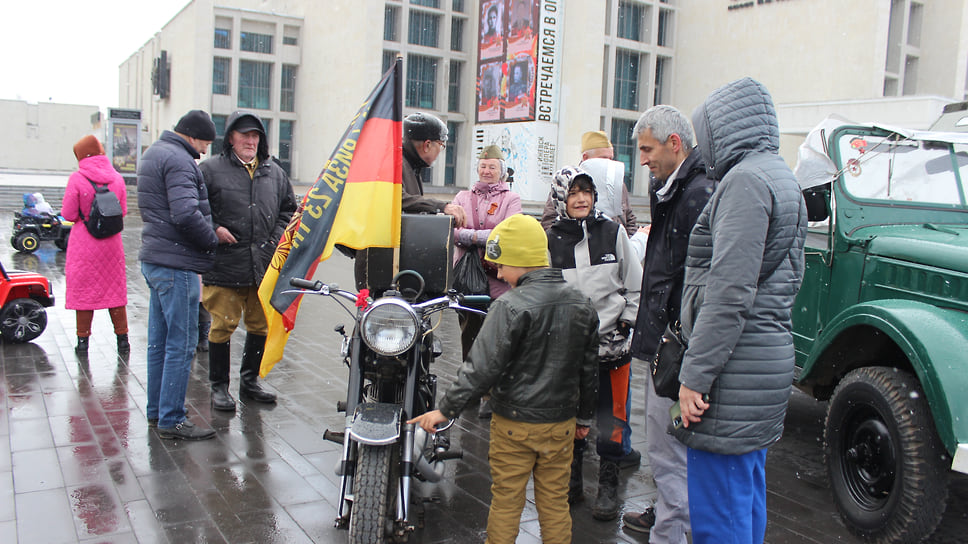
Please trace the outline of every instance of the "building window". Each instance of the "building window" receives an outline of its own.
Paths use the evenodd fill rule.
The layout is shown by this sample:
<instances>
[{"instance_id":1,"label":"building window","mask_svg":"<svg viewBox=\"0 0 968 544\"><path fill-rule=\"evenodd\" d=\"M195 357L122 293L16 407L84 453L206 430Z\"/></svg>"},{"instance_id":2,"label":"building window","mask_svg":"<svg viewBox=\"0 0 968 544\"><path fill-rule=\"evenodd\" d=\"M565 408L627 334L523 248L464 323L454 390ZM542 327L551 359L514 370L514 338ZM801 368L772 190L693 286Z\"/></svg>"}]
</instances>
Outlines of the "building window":
<instances>
[{"instance_id":1,"label":"building window","mask_svg":"<svg viewBox=\"0 0 968 544\"><path fill-rule=\"evenodd\" d=\"M384 31L384 35L383 39L386 41L398 41L398 30L399 8L400 7L387 5L385 8Z\"/></svg>"},{"instance_id":2,"label":"building window","mask_svg":"<svg viewBox=\"0 0 968 544\"><path fill-rule=\"evenodd\" d=\"M667 47L671 46L673 36L671 27L672 17L672 12L669 10L663 9L659 11L657 43L658 46Z\"/></svg>"},{"instance_id":3,"label":"building window","mask_svg":"<svg viewBox=\"0 0 968 544\"><path fill-rule=\"evenodd\" d=\"M638 95L639 77L640 55L632 51L616 49L613 107L627 110L638 111Z\"/></svg>"},{"instance_id":4,"label":"building window","mask_svg":"<svg viewBox=\"0 0 968 544\"><path fill-rule=\"evenodd\" d=\"M632 131L634 127L634 121L622 119L612 119L612 128L611 139L615 153L614 160L625 163L625 184L630 193L632 192L635 167L635 161L636 143L632 137Z\"/></svg>"},{"instance_id":5,"label":"building window","mask_svg":"<svg viewBox=\"0 0 968 544\"><path fill-rule=\"evenodd\" d=\"M393 65L399 53L395 51L384 50L383 53L382 66L382 70L381 74L385 74Z\"/></svg>"},{"instance_id":6,"label":"building window","mask_svg":"<svg viewBox=\"0 0 968 544\"><path fill-rule=\"evenodd\" d=\"M440 16L430 13L413 10L409 12L408 43L417 45L421 45L431 47L438 47L439 22Z\"/></svg>"},{"instance_id":7,"label":"building window","mask_svg":"<svg viewBox=\"0 0 968 544\"><path fill-rule=\"evenodd\" d=\"M439 0L411 0L411 5L416 5L439 9Z\"/></svg>"},{"instance_id":8,"label":"building window","mask_svg":"<svg viewBox=\"0 0 968 544\"><path fill-rule=\"evenodd\" d=\"M224 130L227 119L227 116L223 115L212 115L211 117L215 126L216 132L216 138L211 145L210 156L214 156L220 154L223 148L224 135Z\"/></svg>"},{"instance_id":9,"label":"building window","mask_svg":"<svg viewBox=\"0 0 968 544\"><path fill-rule=\"evenodd\" d=\"M444 174L444 186L452 186L456 185L457 169L457 159L459 150L457 144L459 140L458 134L460 125L458 123L448 122L447 125L449 134L446 151Z\"/></svg>"},{"instance_id":10,"label":"building window","mask_svg":"<svg viewBox=\"0 0 968 544\"><path fill-rule=\"evenodd\" d=\"M239 64L238 95L238 104L239 108L270 109L270 96L272 63L240 60Z\"/></svg>"},{"instance_id":11,"label":"building window","mask_svg":"<svg viewBox=\"0 0 968 544\"><path fill-rule=\"evenodd\" d=\"M465 20L462 18L452 17L451 36L451 51L463 51L463 29Z\"/></svg>"},{"instance_id":12,"label":"building window","mask_svg":"<svg viewBox=\"0 0 968 544\"><path fill-rule=\"evenodd\" d=\"M293 121L287 120L280 120L280 126L278 155L279 163L287 175L291 176L292 149L293 129Z\"/></svg>"},{"instance_id":13,"label":"building window","mask_svg":"<svg viewBox=\"0 0 968 544\"><path fill-rule=\"evenodd\" d=\"M464 0L453 0L452 5L452 11L460 13L464 13Z\"/></svg>"},{"instance_id":14,"label":"building window","mask_svg":"<svg viewBox=\"0 0 968 544\"><path fill-rule=\"evenodd\" d=\"M638 41L642 41L642 27L644 7L640 4L631 2L624 1L619 3L617 36L620 38Z\"/></svg>"},{"instance_id":15,"label":"building window","mask_svg":"<svg viewBox=\"0 0 968 544\"><path fill-rule=\"evenodd\" d=\"M670 64L670 59L666 57L656 57L656 63L654 85L653 105L663 104L667 102L666 98L666 93L668 77L667 71Z\"/></svg>"},{"instance_id":16,"label":"building window","mask_svg":"<svg viewBox=\"0 0 968 544\"><path fill-rule=\"evenodd\" d=\"M407 80L406 107L429 109L435 109L435 88L438 58L410 54L408 60L407 65Z\"/></svg>"},{"instance_id":17,"label":"building window","mask_svg":"<svg viewBox=\"0 0 968 544\"><path fill-rule=\"evenodd\" d=\"M284 36L283 39L283 44L286 45L292 45L294 46L298 44L297 38L293 36Z\"/></svg>"},{"instance_id":18,"label":"building window","mask_svg":"<svg viewBox=\"0 0 968 544\"><path fill-rule=\"evenodd\" d=\"M241 31L240 34L240 50L245 51L272 54L272 35Z\"/></svg>"},{"instance_id":19,"label":"building window","mask_svg":"<svg viewBox=\"0 0 968 544\"><path fill-rule=\"evenodd\" d=\"M448 91L448 111L453 112L459 112L460 98L460 89L461 73L463 62L451 60L450 67Z\"/></svg>"},{"instance_id":20,"label":"building window","mask_svg":"<svg viewBox=\"0 0 968 544\"><path fill-rule=\"evenodd\" d=\"M214 47L222 49L231 49L231 31L228 29L222 29L216 28L214 34Z\"/></svg>"},{"instance_id":21,"label":"building window","mask_svg":"<svg viewBox=\"0 0 968 544\"><path fill-rule=\"evenodd\" d=\"M215 57L213 63L213 76L212 93L217 94L226 95L230 94L230 81L231 59L219 57Z\"/></svg>"},{"instance_id":22,"label":"building window","mask_svg":"<svg viewBox=\"0 0 968 544\"><path fill-rule=\"evenodd\" d=\"M280 110L287 112L295 112L294 105L295 83L297 66L284 64L282 67L282 77L280 97Z\"/></svg>"}]
</instances>

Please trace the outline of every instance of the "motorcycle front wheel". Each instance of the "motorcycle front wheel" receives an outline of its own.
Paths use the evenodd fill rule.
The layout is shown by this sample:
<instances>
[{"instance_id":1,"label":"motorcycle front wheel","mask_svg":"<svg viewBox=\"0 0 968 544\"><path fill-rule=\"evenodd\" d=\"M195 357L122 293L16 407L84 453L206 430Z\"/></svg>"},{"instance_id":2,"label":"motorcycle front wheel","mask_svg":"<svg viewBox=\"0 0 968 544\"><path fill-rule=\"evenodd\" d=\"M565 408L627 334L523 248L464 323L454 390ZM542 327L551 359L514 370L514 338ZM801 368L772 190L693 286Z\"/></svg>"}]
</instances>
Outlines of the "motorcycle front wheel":
<instances>
[{"instance_id":1,"label":"motorcycle front wheel","mask_svg":"<svg viewBox=\"0 0 968 544\"><path fill-rule=\"evenodd\" d=\"M380 543L388 541L393 535L393 519L395 515L394 507L398 480L397 460L398 454L398 445L378 446L359 444L356 475L354 485L354 497L349 526L349 544Z\"/></svg>"}]
</instances>

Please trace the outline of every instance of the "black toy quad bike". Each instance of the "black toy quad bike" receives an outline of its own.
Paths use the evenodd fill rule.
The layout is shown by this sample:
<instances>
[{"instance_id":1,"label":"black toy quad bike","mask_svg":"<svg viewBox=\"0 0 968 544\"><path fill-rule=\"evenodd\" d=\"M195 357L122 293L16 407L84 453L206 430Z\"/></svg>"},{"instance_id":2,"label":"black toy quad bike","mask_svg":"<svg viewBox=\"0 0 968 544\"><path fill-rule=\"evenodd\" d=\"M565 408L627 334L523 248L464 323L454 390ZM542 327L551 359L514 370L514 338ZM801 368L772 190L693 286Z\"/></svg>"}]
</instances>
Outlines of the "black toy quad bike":
<instances>
[{"instance_id":1,"label":"black toy quad bike","mask_svg":"<svg viewBox=\"0 0 968 544\"><path fill-rule=\"evenodd\" d=\"M10 241L13 248L20 252L29 253L36 251L42 241L53 241L57 248L66 251L72 223L56 215L45 214L37 215L32 215L21 212L15 212L14 216L13 229Z\"/></svg>"}]
</instances>

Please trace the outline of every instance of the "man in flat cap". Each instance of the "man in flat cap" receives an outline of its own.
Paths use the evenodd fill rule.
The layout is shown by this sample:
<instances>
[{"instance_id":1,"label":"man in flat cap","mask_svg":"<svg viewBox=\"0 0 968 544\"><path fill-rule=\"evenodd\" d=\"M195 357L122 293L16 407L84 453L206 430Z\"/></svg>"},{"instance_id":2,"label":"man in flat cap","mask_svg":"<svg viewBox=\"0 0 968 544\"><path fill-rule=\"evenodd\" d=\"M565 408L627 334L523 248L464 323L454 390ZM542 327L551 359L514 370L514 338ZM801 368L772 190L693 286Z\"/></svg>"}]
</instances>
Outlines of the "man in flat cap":
<instances>
[{"instance_id":1,"label":"man in flat cap","mask_svg":"<svg viewBox=\"0 0 968 544\"><path fill-rule=\"evenodd\" d=\"M240 321L244 319L246 335L240 368L239 398L253 402L274 403L277 397L260 386L258 377L268 329L266 318L258 296L258 288L284 231L297 207L295 195L287 174L269 154L268 140L262 120L255 113L239 110L226 119L224 147L221 154L203 162L201 166L209 192L213 220L218 241L214 268L203 276L202 301L212 318L209 340L209 373L213 410L235 411L235 401L229 392L230 340Z\"/></svg>"},{"instance_id":2,"label":"man in flat cap","mask_svg":"<svg viewBox=\"0 0 968 544\"><path fill-rule=\"evenodd\" d=\"M147 416L149 427L157 427L160 438L194 440L213 438L215 430L197 428L187 419L184 406L191 365L198 337L198 302L200 294L199 274L212 269L218 240L212 227L208 193L203 176L196 162L216 137L215 126L207 112L193 109L181 118L173 131L164 131L159 139L145 151L138 166L138 203L144 224L139 259L150 294L148 322L147 375Z\"/></svg>"},{"instance_id":3,"label":"man in flat cap","mask_svg":"<svg viewBox=\"0 0 968 544\"><path fill-rule=\"evenodd\" d=\"M597 205L609 218L623 225L628 235L632 236L636 231L636 218L630 206L628 191L624 183L624 163L620 163L623 168L623 175L617 178L613 176L609 177L598 175L596 168L586 168L584 162L593 159L604 159L610 161L614 161L614 150L612 144L604 131L588 131L581 136L581 149L582 157L579 165L591 174L599 191L599 201ZM558 217L553 199L553 194L549 191L549 196L544 209L541 220L542 227L547 231ZM618 198L611 198L612 193Z\"/></svg>"}]
</instances>

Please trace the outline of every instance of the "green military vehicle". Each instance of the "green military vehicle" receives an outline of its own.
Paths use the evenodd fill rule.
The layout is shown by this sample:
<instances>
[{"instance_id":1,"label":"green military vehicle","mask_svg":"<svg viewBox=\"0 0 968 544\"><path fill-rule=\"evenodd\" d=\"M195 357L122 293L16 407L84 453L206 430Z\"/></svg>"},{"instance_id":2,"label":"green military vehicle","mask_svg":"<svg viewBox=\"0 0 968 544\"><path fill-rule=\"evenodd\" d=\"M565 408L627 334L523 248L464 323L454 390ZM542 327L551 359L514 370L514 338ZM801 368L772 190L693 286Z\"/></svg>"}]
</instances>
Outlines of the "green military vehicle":
<instances>
[{"instance_id":1,"label":"green military vehicle","mask_svg":"<svg viewBox=\"0 0 968 544\"><path fill-rule=\"evenodd\" d=\"M856 126L829 119L809 136L801 151L797 169L812 220L807 238L805 277L794 307L793 322L797 362L795 385L818 400L830 400L824 431L825 460L835 501L847 528L869 542L921 542L937 528L946 505L951 471L968 473L968 175L968 134L920 132L876 126Z\"/></svg>"}]
</instances>

